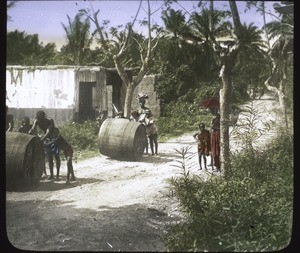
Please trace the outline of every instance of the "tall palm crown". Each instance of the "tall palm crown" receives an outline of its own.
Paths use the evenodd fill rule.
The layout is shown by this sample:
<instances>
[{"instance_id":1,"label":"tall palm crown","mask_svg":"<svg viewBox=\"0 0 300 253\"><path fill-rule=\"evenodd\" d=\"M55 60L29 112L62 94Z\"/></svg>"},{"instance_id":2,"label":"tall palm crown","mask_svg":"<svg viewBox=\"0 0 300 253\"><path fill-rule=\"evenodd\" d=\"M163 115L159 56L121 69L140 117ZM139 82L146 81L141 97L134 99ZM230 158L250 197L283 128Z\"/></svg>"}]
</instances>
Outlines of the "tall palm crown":
<instances>
[{"instance_id":1,"label":"tall palm crown","mask_svg":"<svg viewBox=\"0 0 300 253\"><path fill-rule=\"evenodd\" d=\"M171 33L176 37L181 34L184 33L185 29L188 29L186 24L185 22L185 18L181 10L177 11L170 9L168 11L164 11L162 14L162 19L166 27L166 30L170 33Z\"/></svg>"},{"instance_id":2,"label":"tall palm crown","mask_svg":"<svg viewBox=\"0 0 300 253\"><path fill-rule=\"evenodd\" d=\"M201 13L193 12L190 19L188 23L191 29L192 37L198 38L195 41L201 42L200 46L204 55L206 55L205 64L209 70L215 69L219 69L221 64L221 56L223 51L222 44L219 40L221 38L227 38L231 36L231 23L225 19L228 17L229 13L225 11L210 10L203 8Z\"/></svg>"},{"instance_id":3,"label":"tall palm crown","mask_svg":"<svg viewBox=\"0 0 300 253\"><path fill-rule=\"evenodd\" d=\"M205 43L211 42L216 43L216 38L228 36L231 34L231 29L232 27L229 21L225 21L226 18L230 16L228 12L215 10L212 11L204 8L201 13L193 12L189 21L189 23L192 29L192 33L196 36L202 39Z\"/></svg>"},{"instance_id":4,"label":"tall palm crown","mask_svg":"<svg viewBox=\"0 0 300 253\"><path fill-rule=\"evenodd\" d=\"M73 60L72 58L74 64L80 64L83 62L85 49L89 48L92 41L92 38L89 31L90 29L90 23L88 19L86 19L82 22L81 20L82 14L77 14L72 22L71 18L67 15L68 21L68 26L62 23L62 25L66 33L67 38L69 42L68 43L66 47L66 52L67 50L68 54L72 55Z\"/></svg>"},{"instance_id":5,"label":"tall palm crown","mask_svg":"<svg viewBox=\"0 0 300 253\"><path fill-rule=\"evenodd\" d=\"M273 44L273 48L271 51L271 57L286 57L288 52L292 52L293 51L294 29L294 16L293 12L282 12L280 15L280 20L271 22L266 24L266 29L271 39L275 39L274 46ZM279 7L274 4L275 9ZM286 7L284 6L279 6L282 7Z\"/></svg>"}]
</instances>

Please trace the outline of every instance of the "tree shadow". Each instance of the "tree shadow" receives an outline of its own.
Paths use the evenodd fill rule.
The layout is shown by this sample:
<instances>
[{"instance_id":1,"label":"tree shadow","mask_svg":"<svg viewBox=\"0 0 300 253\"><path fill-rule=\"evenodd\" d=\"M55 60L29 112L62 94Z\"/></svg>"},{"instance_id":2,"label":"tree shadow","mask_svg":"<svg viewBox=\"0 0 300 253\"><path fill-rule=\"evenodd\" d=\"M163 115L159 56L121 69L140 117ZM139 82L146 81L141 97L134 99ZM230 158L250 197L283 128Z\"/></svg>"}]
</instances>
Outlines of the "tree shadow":
<instances>
[{"instance_id":1,"label":"tree shadow","mask_svg":"<svg viewBox=\"0 0 300 253\"><path fill-rule=\"evenodd\" d=\"M170 224L179 220L179 217L170 217L163 211L140 204L126 205L119 207L99 206L97 210L76 207L71 201L49 201L41 200L33 201L7 201L6 209L7 237L12 245L17 248L29 250L50 251L64 250L69 251L146 251L161 252L166 250L164 245L163 238L166 230Z\"/></svg>"},{"instance_id":2,"label":"tree shadow","mask_svg":"<svg viewBox=\"0 0 300 253\"><path fill-rule=\"evenodd\" d=\"M158 155L143 155L140 159L136 161L132 161L124 158L115 158L107 157L106 159L110 161L128 162L137 163L166 163L172 161L172 159L164 158L163 156L162 158L160 154Z\"/></svg>"},{"instance_id":3,"label":"tree shadow","mask_svg":"<svg viewBox=\"0 0 300 253\"><path fill-rule=\"evenodd\" d=\"M21 186L13 188L9 190L6 191L11 192L27 192L32 191L30 192L47 191L56 191L69 188L72 188L86 184L91 184L93 183L105 181L105 180L98 179L94 178L76 178L76 181L70 181L67 185L66 181L66 177L65 176L61 176L59 180L41 180L37 185L30 187L21 187Z\"/></svg>"},{"instance_id":4,"label":"tree shadow","mask_svg":"<svg viewBox=\"0 0 300 253\"><path fill-rule=\"evenodd\" d=\"M166 163L171 161L174 159L171 159L163 157L159 154L160 155L150 155L143 157L141 161L139 162L150 163Z\"/></svg>"}]
</instances>

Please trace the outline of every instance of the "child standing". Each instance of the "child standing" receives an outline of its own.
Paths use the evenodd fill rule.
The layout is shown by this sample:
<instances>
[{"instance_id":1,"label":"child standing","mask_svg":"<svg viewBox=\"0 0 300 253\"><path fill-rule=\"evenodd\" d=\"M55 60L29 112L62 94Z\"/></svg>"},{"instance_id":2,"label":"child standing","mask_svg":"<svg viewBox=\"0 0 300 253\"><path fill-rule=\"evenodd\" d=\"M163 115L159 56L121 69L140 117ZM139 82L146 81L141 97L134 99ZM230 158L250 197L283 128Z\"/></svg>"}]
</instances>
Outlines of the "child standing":
<instances>
[{"instance_id":1,"label":"child standing","mask_svg":"<svg viewBox=\"0 0 300 253\"><path fill-rule=\"evenodd\" d=\"M202 170L202 156L204 161L204 166L207 171L207 163L206 156L209 156L210 148L211 148L210 133L209 131L205 129L205 125L204 123L200 123L199 126L199 131L193 135L193 138L197 140L198 144L198 154L199 160L200 170Z\"/></svg>"}]
</instances>

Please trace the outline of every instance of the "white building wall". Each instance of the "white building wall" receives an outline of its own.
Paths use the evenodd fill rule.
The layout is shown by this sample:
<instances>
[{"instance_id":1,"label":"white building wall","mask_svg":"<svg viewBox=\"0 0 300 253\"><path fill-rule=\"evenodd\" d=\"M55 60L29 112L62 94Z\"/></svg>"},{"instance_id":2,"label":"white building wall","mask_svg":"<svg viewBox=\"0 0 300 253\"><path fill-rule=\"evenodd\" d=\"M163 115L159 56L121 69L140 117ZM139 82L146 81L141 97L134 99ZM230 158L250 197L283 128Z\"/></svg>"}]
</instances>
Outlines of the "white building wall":
<instances>
[{"instance_id":1,"label":"white building wall","mask_svg":"<svg viewBox=\"0 0 300 253\"><path fill-rule=\"evenodd\" d=\"M14 68L7 68L6 73L6 103L9 108L49 108L62 109L73 108L75 105L75 69L31 69L12 67Z\"/></svg>"}]
</instances>

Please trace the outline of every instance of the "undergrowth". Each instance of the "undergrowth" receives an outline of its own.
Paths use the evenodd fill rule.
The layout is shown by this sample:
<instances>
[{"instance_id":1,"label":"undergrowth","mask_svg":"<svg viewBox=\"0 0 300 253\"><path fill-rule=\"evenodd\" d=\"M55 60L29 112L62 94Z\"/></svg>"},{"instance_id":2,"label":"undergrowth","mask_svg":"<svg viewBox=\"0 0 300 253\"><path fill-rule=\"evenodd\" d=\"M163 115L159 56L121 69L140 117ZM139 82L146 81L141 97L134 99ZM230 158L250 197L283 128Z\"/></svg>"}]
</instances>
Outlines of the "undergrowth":
<instances>
[{"instance_id":1,"label":"undergrowth","mask_svg":"<svg viewBox=\"0 0 300 253\"><path fill-rule=\"evenodd\" d=\"M222 177L213 176L207 181L186 172L188 168L184 168L181 177L171 179L170 182L173 194L179 201L183 213L186 219L182 222L171 226L166 237L166 245L169 251L270 251L279 250L288 246L291 236L293 205L293 138L286 134L281 134L263 150L254 152L245 150L232 156L232 172L227 180Z\"/></svg>"},{"instance_id":2,"label":"undergrowth","mask_svg":"<svg viewBox=\"0 0 300 253\"><path fill-rule=\"evenodd\" d=\"M165 113L165 117L159 117L157 121L159 132L159 141L163 142L171 138L177 137L188 132L194 131L197 132L199 123L202 122L206 124L207 128L209 128L212 118L212 114L208 111L204 109L199 109L198 105L194 103L180 102L175 103L171 103L166 106Z\"/></svg>"},{"instance_id":3,"label":"undergrowth","mask_svg":"<svg viewBox=\"0 0 300 253\"><path fill-rule=\"evenodd\" d=\"M98 139L99 127L98 122L94 121L86 121L82 123L69 122L60 127L60 132L63 137L73 146L74 152L74 161L90 158L99 155L99 143Z\"/></svg>"}]
</instances>

